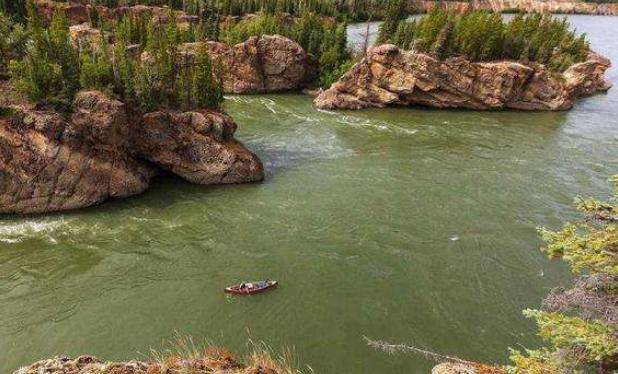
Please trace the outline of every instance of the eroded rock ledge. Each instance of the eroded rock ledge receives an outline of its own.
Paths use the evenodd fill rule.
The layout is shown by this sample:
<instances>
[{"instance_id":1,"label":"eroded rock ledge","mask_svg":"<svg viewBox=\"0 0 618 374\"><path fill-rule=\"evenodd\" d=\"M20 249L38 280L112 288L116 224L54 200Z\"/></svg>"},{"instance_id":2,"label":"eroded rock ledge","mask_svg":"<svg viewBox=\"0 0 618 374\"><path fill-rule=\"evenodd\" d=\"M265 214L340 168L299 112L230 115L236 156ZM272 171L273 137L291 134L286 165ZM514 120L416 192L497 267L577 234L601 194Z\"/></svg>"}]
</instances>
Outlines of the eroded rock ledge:
<instances>
[{"instance_id":1,"label":"eroded rock ledge","mask_svg":"<svg viewBox=\"0 0 618 374\"><path fill-rule=\"evenodd\" d=\"M156 174L156 167L168 170L193 183L212 184L255 182L263 179L263 167L261 161L233 137L237 125L224 113L206 110L187 112L161 111L142 115L129 113L124 104L96 91L80 92L74 100L72 116L67 118L54 111L17 107L15 116L0 119L0 213L38 213L81 208L97 204L109 198L125 197L143 192L148 187L150 178Z\"/></svg>"},{"instance_id":2,"label":"eroded rock ledge","mask_svg":"<svg viewBox=\"0 0 618 374\"><path fill-rule=\"evenodd\" d=\"M478 110L516 109L521 110L567 110L573 106L576 98L608 90L611 86L604 78L604 73L610 65L610 60L591 52L587 61L573 65L562 74L553 72L539 64L523 64L511 61L473 63L462 57L439 60L427 54L401 50L394 45L386 44L370 48L366 56L339 80L315 99L315 106L324 109L358 109L370 107L383 107L389 105L419 105L437 108L462 108Z\"/></svg>"}]
</instances>

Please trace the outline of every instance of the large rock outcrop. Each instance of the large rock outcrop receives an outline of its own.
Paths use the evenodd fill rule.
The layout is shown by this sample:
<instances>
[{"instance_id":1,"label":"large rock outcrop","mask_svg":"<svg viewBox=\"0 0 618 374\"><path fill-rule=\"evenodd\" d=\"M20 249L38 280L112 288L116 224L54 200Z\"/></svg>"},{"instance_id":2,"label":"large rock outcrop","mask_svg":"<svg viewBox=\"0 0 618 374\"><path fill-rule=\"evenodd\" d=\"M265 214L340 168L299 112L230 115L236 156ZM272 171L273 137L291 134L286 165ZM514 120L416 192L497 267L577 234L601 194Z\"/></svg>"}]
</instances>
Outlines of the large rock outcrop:
<instances>
[{"instance_id":1,"label":"large rock outcrop","mask_svg":"<svg viewBox=\"0 0 618 374\"><path fill-rule=\"evenodd\" d=\"M505 12L521 11L543 13L563 13L582 14L605 15L618 15L618 3L597 3L578 0L478 0L456 1L420 0L407 0L407 6L410 11L417 11L425 12L430 10L437 6L444 10L463 12L475 10L486 10L498 12Z\"/></svg>"},{"instance_id":2,"label":"large rock outcrop","mask_svg":"<svg viewBox=\"0 0 618 374\"><path fill-rule=\"evenodd\" d=\"M232 46L217 42L206 42L207 48L212 58L216 60L218 66L222 68L224 91L228 93L238 94L251 93L261 93L303 89L312 71L308 56L304 50L298 43L280 35L265 36L258 37L251 37L246 41ZM191 55L200 47L200 43L189 43L181 46L181 52Z\"/></svg>"},{"instance_id":3,"label":"large rock outcrop","mask_svg":"<svg viewBox=\"0 0 618 374\"><path fill-rule=\"evenodd\" d=\"M263 179L263 168L258 158L233 138L235 125L227 115L213 111L182 113L155 112L142 116L128 113L124 104L95 91L79 93L75 98L72 115L68 118L53 111L19 108L11 118L0 118L0 213L34 213L67 210L91 206L110 198L120 198L140 193L148 187L150 178L157 173L153 165L169 170L194 183L207 184L254 182Z\"/></svg>"},{"instance_id":4,"label":"large rock outcrop","mask_svg":"<svg viewBox=\"0 0 618 374\"><path fill-rule=\"evenodd\" d=\"M315 101L316 107L326 109L357 109L371 107L383 107L387 105L419 105L437 108L462 108L480 110L516 109L521 110L565 110L572 107L577 97L609 89L610 84L605 81L603 74L610 65L610 61L592 52L588 61L571 66L564 74L556 73L539 64L523 64L511 61L473 63L461 57L439 60L427 54L401 50L393 45L386 44L371 48L363 59L327 90L319 94Z\"/></svg>"}]
</instances>

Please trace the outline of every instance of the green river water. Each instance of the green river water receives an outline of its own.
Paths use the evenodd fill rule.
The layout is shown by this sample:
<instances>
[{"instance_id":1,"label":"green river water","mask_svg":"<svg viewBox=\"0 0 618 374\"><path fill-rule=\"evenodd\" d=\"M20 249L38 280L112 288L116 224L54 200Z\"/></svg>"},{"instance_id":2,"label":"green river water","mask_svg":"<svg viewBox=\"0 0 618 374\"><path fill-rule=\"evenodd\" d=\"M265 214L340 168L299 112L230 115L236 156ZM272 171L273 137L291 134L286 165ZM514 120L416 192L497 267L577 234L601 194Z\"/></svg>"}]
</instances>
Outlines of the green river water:
<instances>
[{"instance_id":1,"label":"green river water","mask_svg":"<svg viewBox=\"0 0 618 374\"><path fill-rule=\"evenodd\" d=\"M237 136L263 159L268 174L263 184L211 187L191 185L171 176L158 177L144 195L71 213L0 219L0 373L7 373L32 361L60 354L92 354L112 361L148 357L150 349L164 349L176 333L214 342L240 353L246 352L248 339L267 342L274 350L291 349L302 366L309 365L318 373L427 373L433 364L419 355L390 356L369 348L362 337L401 342L464 358L506 363L507 347L538 346L534 323L522 317L521 309L538 306L549 288L570 283L571 277L565 264L547 261L539 251L538 225L558 228L564 220L578 217L571 204L576 193L605 196L609 193L608 176L618 170L618 90L580 101L572 112L557 113L487 112L393 109L338 112L314 110L310 97L291 94L227 98L225 106L240 126ZM572 16L578 30L587 32L594 47L618 63L616 40L618 17ZM275 278L282 282L278 290L256 297L233 298L223 295L222 288L241 279ZM607 76L618 84L618 74L615 68Z\"/></svg>"}]
</instances>

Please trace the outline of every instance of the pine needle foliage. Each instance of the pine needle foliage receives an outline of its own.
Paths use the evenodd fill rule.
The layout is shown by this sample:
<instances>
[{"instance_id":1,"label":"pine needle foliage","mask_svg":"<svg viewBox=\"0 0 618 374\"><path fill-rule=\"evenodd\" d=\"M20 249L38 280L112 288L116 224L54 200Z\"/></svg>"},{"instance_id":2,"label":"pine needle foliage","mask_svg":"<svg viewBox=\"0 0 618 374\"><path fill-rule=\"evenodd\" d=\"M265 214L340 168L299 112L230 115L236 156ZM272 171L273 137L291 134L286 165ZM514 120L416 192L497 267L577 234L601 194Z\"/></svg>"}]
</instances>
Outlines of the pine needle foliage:
<instances>
[{"instance_id":1,"label":"pine needle foliage","mask_svg":"<svg viewBox=\"0 0 618 374\"><path fill-rule=\"evenodd\" d=\"M264 13L246 20L230 20L223 23L220 37L223 42L232 45L245 41L252 36L271 35L278 34L289 38L297 42L310 54L315 58L319 65L319 74L314 83L321 87L327 87L339 78L351 65L352 57L347 45L347 23L325 18L316 13L306 10L297 18L289 18L283 12Z\"/></svg>"},{"instance_id":2,"label":"pine needle foliage","mask_svg":"<svg viewBox=\"0 0 618 374\"><path fill-rule=\"evenodd\" d=\"M511 360L514 364L507 369L512 373L577 373L598 372L603 373L618 369L618 332L615 321L585 318L580 310L571 310L575 315L568 315L553 311L525 310L524 316L535 319L539 328L539 335L549 343L549 347L537 350L511 351ZM584 221L567 223L562 231L539 230L546 245L540 249L551 258L563 259L569 263L573 272L600 275L612 283L603 285L603 291L610 302L615 299L618 286L615 282L618 268L618 175L610 179L614 185L614 195L607 202L591 198L577 198L577 207L586 217Z\"/></svg>"},{"instance_id":3,"label":"pine needle foliage","mask_svg":"<svg viewBox=\"0 0 618 374\"><path fill-rule=\"evenodd\" d=\"M218 108L223 100L221 75L210 58L207 50L202 48L192 58L180 58L179 47L186 37L174 21L163 25L151 19L126 17L100 36L98 40L82 43L77 47L72 44L68 22L63 12L56 12L48 28L44 26L33 3L28 4L28 19L26 31L12 23L5 16L0 16L0 31L7 31L0 34L0 49L12 52L2 55L0 62L0 72L9 59L11 77L17 87L33 101L51 103L60 109L69 110L75 93L81 89L94 89L113 94L143 111L151 111L160 108L189 110L196 109ZM14 45L25 46L23 53ZM115 42L112 46L109 39Z\"/></svg>"},{"instance_id":4,"label":"pine needle foliage","mask_svg":"<svg viewBox=\"0 0 618 374\"><path fill-rule=\"evenodd\" d=\"M403 48L431 54L438 58L443 59L454 56L463 56L472 61L514 60L524 62L537 62L543 64L556 71L563 71L573 64L585 60L590 50L585 34L577 36L575 31L571 29L566 18L559 18L549 15L519 13L506 23L499 13L492 13L485 11L476 11L461 13L443 11L436 7L425 16L409 22L402 17L400 12L392 11L387 12L387 17L381 26L378 39L382 43L391 43ZM391 0L395 4L390 7L396 9L400 0Z\"/></svg>"}]
</instances>

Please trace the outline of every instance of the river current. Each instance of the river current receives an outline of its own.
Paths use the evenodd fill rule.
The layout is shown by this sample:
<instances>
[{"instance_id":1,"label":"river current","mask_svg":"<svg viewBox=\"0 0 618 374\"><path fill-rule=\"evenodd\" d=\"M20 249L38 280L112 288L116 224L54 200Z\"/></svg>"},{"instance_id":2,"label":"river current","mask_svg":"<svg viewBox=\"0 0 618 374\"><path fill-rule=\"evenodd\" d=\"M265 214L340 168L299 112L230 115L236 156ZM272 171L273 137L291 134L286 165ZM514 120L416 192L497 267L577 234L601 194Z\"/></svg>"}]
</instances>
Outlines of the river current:
<instances>
[{"instance_id":1,"label":"river current","mask_svg":"<svg viewBox=\"0 0 618 374\"><path fill-rule=\"evenodd\" d=\"M507 363L508 347L539 347L534 322L525 319L520 310L537 306L551 287L568 284L572 278L564 263L548 261L539 251L538 225L558 229L564 221L578 217L572 205L575 194L607 196L610 188L607 178L618 171L618 86L608 93L581 100L571 112L552 113L445 111L410 108L336 112L315 110L308 95L231 96L226 99L225 107L239 124L237 136L264 160L267 178L262 184L212 187L194 186L170 176L158 177L143 195L75 212L20 218L0 218L0 373L6 373L35 360L61 354L74 356L86 353L114 361L148 357L151 349L165 349L176 334L206 340L243 354L248 340L264 341L277 352L287 347L305 370L307 364L317 373L427 373L433 363L414 355L388 355L368 347L363 337L407 344L469 359ZM618 17L570 16L578 31L587 33L595 49L618 63ZM279 279L280 289L257 297L234 298L223 295L222 288L242 279ZM618 84L618 68L606 73L612 83Z\"/></svg>"}]
</instances>

